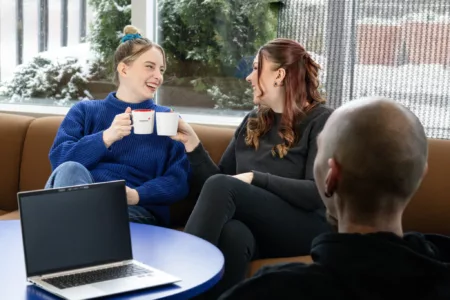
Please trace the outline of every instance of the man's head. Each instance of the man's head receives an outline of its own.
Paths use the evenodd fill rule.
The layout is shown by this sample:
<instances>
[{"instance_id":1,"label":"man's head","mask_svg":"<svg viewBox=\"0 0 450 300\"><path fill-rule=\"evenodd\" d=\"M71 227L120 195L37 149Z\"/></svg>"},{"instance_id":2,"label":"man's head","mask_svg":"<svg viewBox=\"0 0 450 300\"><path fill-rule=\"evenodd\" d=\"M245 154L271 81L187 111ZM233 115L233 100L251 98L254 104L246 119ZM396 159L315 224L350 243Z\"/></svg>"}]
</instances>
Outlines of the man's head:
<instances>
[{"instance_id":1,"label":"man's head","mask_svg":"<svg viewBox=\"0 0 450 300\"><path fill-rule=\"evenodd\" d=\"M345 218L347 222L364 226L371 226L379 222L381 218L401 217L404 209L419 186L427 168L428 145L424 129L417 117L407 109L394 101L382 98L367 98L352 101L339 108L331 115L318 139L318 151L315 162L314 170L316 183L329 214L339 222Z\"/></svg>"}]
</instances>

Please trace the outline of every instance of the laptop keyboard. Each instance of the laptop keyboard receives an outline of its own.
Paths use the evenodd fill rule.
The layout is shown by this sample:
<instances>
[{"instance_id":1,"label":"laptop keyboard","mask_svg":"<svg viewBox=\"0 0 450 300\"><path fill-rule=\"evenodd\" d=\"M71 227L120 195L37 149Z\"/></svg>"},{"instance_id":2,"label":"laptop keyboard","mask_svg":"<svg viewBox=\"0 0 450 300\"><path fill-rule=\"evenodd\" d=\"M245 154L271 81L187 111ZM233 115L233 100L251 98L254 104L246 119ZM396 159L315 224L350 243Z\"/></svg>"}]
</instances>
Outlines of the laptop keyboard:
<instances>
[{"instance_id":1,"label":"laptop keyboard","mask_svg":"<svg viewBox=\"0 0 450 300\"><path fill-rule=\"evenodd\" d=\"M75 287L99 282L139 275L149 274L153 272L133 264L126 265L102 269L86 272L56 277L44 279L43 281L48 283L60 289Z\"/></svg>"}]
</instances>

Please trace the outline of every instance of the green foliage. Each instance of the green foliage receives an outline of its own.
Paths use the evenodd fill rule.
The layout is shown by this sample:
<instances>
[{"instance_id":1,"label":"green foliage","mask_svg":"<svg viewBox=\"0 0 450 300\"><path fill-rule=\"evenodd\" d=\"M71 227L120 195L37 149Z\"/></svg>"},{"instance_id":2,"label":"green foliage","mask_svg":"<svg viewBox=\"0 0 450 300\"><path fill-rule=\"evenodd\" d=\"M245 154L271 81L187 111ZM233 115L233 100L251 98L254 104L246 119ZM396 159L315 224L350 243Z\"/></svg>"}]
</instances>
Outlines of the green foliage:
<instances>
[{"instance_id":1,"label":"green foliage","mask_svg":"<svg viewBox=\"0 0 450 300\"><path fill-rule=\"evenodd\" d=\"M160 0L159 3L161 24L160 29L161 43L168 55L169 60L168 72L178 74L178 70L184 67L184 62L196 62L194 67L189 68L190 76L205 76L205 70L207 75L232 76L238 62L242 57L255 54L260 46L276 36L277 22L277 11L269 8L272 1L266 0Z\"/></svg>"},{"instance_id":2,"label":"green foliage","mask_svg":"<svg viewBox=\"0 0 450 300\"><path fill-rule=\"evenodd\" d=\"M268 41L276 37L278 11L275 6L269 4L275 1L265 0L160 0L159 4L161 25L160 30L161 43L166 52L168 60L167 76L175 80L180 77L196 77L191 83L196 91L206 93L211 96L216 108L249 109L253 107L251 91L248 85L244 80L234 77L237 72L237 67L243 58L253 57L259 48Z\"/></svg>"},{"instance_id":3,"label":"green foliage","mask_svg":"<svg viewBox=\"0 0 450 300\"><path fill-rule=\"evenodd\" d=\"M100 63L107 67L108 72L107 73L109 78L113 73L113 61L114 53L120 42L120 38L122 37L122 31L125 26L131 23L131 0L90 0L90 5L94 8L95 16L93 23L91 25L91 33L88 39L91 45L92 50L99 54L100 59Z\"/></svg>"}]
</instances>

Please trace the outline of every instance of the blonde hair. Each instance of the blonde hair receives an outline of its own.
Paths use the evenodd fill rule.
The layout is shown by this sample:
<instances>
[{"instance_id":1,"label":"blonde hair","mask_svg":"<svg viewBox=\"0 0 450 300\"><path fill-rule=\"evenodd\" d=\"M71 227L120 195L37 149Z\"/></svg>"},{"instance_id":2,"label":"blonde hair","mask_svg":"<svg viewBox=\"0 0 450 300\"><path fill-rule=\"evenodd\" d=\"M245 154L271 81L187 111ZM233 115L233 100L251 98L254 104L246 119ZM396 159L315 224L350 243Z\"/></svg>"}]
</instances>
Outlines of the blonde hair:
<instances>
[{"instance_id":1,"label":"blonde hair","mask_svg":"<svg viewBox=\"0 0 450 300\"><path fill-rule=\"evenodd\" d=\"M141 55L150 49L154 47L160 50L163 56L163 60L165 65L166 57L163 48L159 45L150 41L150 40L144 37L140 36L140 37L129 39L121 43L117 48L114 55L114 83L118 86L120 82L119 79L119 75L117 69L118 65L122 62L128 65L134 61ZM131 34L140 34L139 30L134 26L128 25L124 27L123 32L124 36Z\"/></svg>"}]
</instances>

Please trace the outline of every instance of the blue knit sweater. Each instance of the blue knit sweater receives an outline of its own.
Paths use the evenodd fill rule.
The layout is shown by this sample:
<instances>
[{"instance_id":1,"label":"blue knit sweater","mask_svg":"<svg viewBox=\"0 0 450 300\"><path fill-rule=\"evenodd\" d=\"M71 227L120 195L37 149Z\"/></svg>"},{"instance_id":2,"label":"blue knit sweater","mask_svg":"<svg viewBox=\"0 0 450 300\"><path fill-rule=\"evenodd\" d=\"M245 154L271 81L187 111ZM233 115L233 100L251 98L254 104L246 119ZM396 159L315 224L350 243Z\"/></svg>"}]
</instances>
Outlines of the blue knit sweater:
<instances>
[{"instance_id":1,"label":"blue knit sweater","mask_svg":"<svg viewBox=\"0 0 450 300\"><path fill-rule=\"evenodd\" d=\"M116 115L125 112L126 108L137 109L152 109L156 112L167 112L169 108L154 104L151 99L138 104L132 104L121 101L115 97L115 93L111 93L103 100L81 101L71 108L64 119L59 129L49 154L50 161L53 169L68 161L74 161L82 164L89 170L96 182L101 182L124 179L128 187L137 189L140 198L139 205L144 207L153 212L165 225L169 225L169 205L186 197L188 190L189 163L185 154L184 146L168 137L158 136L156 125L153 135L137 135L133 133L114 143L107 149L103 141L103 131L108 129Z\"/></svg>"}]
</instances>

